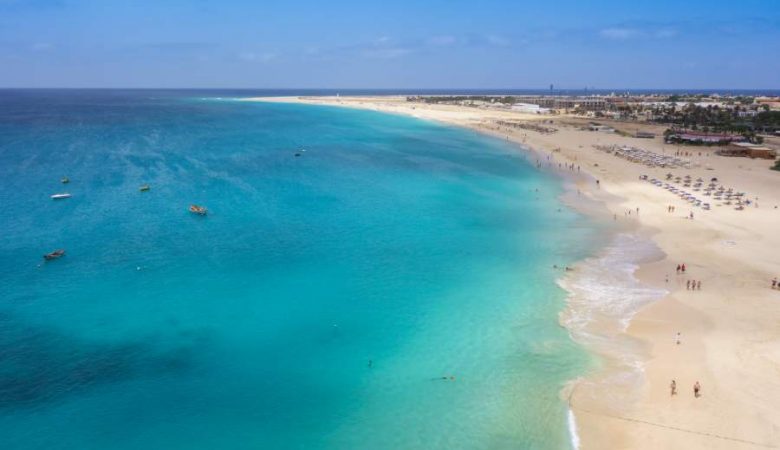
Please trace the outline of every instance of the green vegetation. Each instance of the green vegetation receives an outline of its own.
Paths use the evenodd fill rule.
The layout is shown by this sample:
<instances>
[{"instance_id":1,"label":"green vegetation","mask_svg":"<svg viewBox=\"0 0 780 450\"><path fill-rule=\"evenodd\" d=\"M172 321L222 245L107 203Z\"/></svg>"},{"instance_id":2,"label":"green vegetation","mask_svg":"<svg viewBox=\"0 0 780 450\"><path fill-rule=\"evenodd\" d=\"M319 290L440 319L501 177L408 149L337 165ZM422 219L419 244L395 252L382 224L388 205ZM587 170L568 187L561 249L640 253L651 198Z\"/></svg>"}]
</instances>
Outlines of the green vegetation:
<instances>
[{"instance_id":1,"label":"green vegetation","mask_svg":"<svg viewBox=\"0 0 780 450\"><path fill-rule=\"evenodd\" d=\"M716 105L704 107L690 103L680 108L673 106L664 106L653 109L655 122L672 124L682 128L708 132L744 133L753 129L752 122L753 117L739 106L729 109L721 108ZM745 114L739 114L744 110Z\"/></svg>"},{"instance_id":2,"label":"green vegetation","mask_svg":"<svg viewBox=\"0 0 780 450\"><path fill-rule=\"evenodd\" d=\"M716 105L704 107L690 103L679 109L674 106L668 107L661 107L654 109L654 122L671 124L676 128L686 129L708 133L719 133L738 134L746 137L751 143L762 143L764 139L756 134L762 132L772 132L780 127L780 111L754 111L738 105L728 109L720 107ZM667 130L665 136L672 134L672 130Z\"/></svg>"},{"instance_id":3,"label":"green vegetation","mask_svg":"<svg viewBox=\"0 0 780 450\"><path fill-rule=\"evenodd\" d=\"M648 121L668 125L672 128L715 134L731 134L742 135L752 143L762 143L762 138L757 134L766 133L774 134L776 130L780 130L780 111L770 111L768 104L759 105L755 103L756 98L751 96L713 96L702 94L677 94L666 96L605 96L589 97L531 95L527 96L463 95L407 96L407 101L434 104L460 104L466 106L510 106L519 102L535 104L556 109L567 109L572 112L586 114L596 118L607 117L618 120Z\"/></svg>"},{"instance_id":4,"label":"green vegetation","mask_svg":"<svg viewBox=\"0 0 780 450\"><path fill-rule=\"evenodd\" d=\"M447 103L457 103L466 102L466 104L473 102L495 103L511 105L517 102L517 98L513 96L505 96L501 97L493 96L480 96L465 95L461 96L429 96L407 97L407 101L421 101L428 104Z\"/></svg>"},{"instance_id":5,"label":"green vegetation","mask_svg":"<svg viewBox=\"0 0 780 450\"><path fill-rule=\"evenodd\" d=\"M757 128L770 130L775 129L780 129L780 111L772 111L764 110L756 115L753 121L754 126Z\"/></svg>"}]
</instances>

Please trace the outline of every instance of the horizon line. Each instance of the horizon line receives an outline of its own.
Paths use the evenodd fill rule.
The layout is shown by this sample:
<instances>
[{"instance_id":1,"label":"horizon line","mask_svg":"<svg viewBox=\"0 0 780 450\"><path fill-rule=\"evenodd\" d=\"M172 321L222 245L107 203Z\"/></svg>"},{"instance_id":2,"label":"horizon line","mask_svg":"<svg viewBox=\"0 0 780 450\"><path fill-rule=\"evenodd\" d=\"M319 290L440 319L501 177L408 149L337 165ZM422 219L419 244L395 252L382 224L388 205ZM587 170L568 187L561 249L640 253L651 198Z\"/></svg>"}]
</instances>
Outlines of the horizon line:
<instances>
[{"instance_id":1,"label":"horizon line","mask_svg":"<svg viewBox=\"0 0 780 450\"><path fill-rule=\"evenodd\" d=\"M767 87L756 88L734 87L609 87L602 88L592 87L564 87L550 89L546 87L503 87L499 88L463 87L407 87L403 88L389 87L248 87L175 87L153 86L112 86L108 87L86 86L0 86L0 90L271 90L284 91L307 90L336 91L340 90L349 91L421 91L425 90L436 91L548 91L556 92L567 91L682 91L690 90L701 91L780 91L780 87L773 88Z\"/></svg>"}]
</instances>

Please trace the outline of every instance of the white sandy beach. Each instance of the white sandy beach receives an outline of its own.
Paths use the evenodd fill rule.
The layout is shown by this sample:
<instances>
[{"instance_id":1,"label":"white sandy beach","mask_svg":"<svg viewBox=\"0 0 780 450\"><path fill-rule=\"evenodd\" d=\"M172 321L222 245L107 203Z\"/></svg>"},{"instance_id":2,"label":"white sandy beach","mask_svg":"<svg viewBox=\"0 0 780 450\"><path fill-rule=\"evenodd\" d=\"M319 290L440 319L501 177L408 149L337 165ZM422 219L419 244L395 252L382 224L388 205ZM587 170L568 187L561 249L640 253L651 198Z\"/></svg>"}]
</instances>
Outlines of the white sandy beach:
<instances>
[{"instance_id":1,"label":"white sandy beach","mask_svg":"<svg viewBox=\"0 0 780 450\"><path fill-rule=\"evenodd\" d=\"M604 202L608 210L599 210L604 219L626 222L636 239L650 239L662 252L641 262L636 288L646 293L657 293L658 300L642 305L625 330L610 317L596 317L585 330L595 338L582 342L604 357L601 369L574 384L570 394L583 449L722 449L777 448L780 444L780 305L780 290L770 289L771 278L780 275L780 172L768 170L770 161L715 156L710 148L679 148L693 153L691 169L652 168L594 149L595 145L627 144L662 154L673 154L678 148L662 144L662 127L655 127L656 139L641 139L579 129L586 122L562 116L541 116L498 110L405 102L404 97L309 97L257 99L251 100L335 105L403 114L471 128L518 142L539 152L538 159L558 171L557 163L573 164L589 175L575 178L580 194ZM664 181L667 172L707 180L718 177L718 183L747 193L747 197L756 201L744 210L696 194L713 205L709 212L695 207L663 188L639 179L641 174ZM497 125L497 120L528 121L552 120L557 133L545 134L527 129L511 129ZM701 280L702 290L686 290L687 280ZM702 397L694 398L692 386L698 380L702 387ZM676 379L678 395L671 397L669 386L672 379ZM685 262L686 274L676 274L675 267ZM636 124L618 125L623 131L634 131ZM585 268L581 265L573 273L574 280ZM626 370L626 361L635 361L634 369ZM573 336L582 338L581 330L572 330ZM681 333L681 344L674 343L677 332Z\"/></svg>"}]
</instances>

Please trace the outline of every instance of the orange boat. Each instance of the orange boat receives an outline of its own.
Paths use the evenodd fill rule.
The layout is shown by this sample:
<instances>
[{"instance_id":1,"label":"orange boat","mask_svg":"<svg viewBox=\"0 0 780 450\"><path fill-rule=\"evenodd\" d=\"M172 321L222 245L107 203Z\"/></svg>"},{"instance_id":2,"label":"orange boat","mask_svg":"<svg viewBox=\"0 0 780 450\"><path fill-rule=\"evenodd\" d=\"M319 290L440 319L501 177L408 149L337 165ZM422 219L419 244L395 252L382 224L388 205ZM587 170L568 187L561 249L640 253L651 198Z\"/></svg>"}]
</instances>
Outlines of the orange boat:
<instances>
[{"instance_id":1,"label":"orange boat","mask_svg":"<svg viewBox=\"0 0 780 450\"><path fill-rule=\"evenodd\" d=\"M207 214L207 209L204 207L199 206L194 204L189 207L189 211L192 213L204 216Z\"/></svg>"}]
</instances>

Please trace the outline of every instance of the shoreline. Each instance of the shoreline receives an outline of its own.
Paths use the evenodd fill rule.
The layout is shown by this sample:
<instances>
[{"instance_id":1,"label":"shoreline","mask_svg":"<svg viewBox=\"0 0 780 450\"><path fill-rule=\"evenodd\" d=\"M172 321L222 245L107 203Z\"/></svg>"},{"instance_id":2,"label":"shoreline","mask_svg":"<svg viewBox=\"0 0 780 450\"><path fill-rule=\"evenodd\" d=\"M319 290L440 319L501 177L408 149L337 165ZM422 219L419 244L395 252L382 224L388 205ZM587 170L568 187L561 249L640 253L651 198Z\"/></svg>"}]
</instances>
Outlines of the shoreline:
<instances>
[{"instance_id":1,"label":"shoreline","mask_svg":"<svg viewBox=\"0 0 780 450\"><path fill-rule=\"evenodd\" d=\"M579 130L576 119L454 106L408 103L400 97L289 97L242 100L300 103L347 107L407 115L466 128L514 142L539 155L583 167L581 176L570 179L572 188L614 215L614 220L655 245L660 253L636 261L628 276L636 279L638 287L666 291L657 298L637 306L622 331L609 330L608 321L594 324L601 343L619 340L605 352L574 339L606 361L600 368L573 383L569 396L580 448L770 448L780 440L780 390L775 380L780 371L780 300L780 292L769 289L769 280L780 273L780 260L773 251L780 242L775 223L780 223L780 211L771 207L780 204L780 179L762 168L761 161L725 159L711 155L709 149L692 149L693 168L651 168L593 149L597 146L629 144L665 154L668 149L660 142ZM723 183L748 192L767 207L736 211L724 204L709 211L693 208L669 192L637 179L643 174L661 179L667 171L702 178L715 174ZM610 362L610 350L623 355L636 353L643 372L636 384L621 386L614 377L620 375L620 369ZM575 265L576 270L559 281L563 285L574 283L586 266L602 261L621 234L617 230L601 252ZM497 121L535 121L552 119L559 131L548 135L528 129L502 127ZM695 380L702 383L703 397L694 399L689 390ZM691 292L684 285L692 279L705 282L703 290ZM577 300L578 293L568 290L566 313ZM678 382L678 396L669 397L670 378ZM683 262L689 267L687 274L675 274L674 266ZM680 346L674 342L677 332L683 333ZM695 212L696 220L686 219L689 212ZM668 204L681 210L670 214ZM625 247L641 245L630 241Z\"/></svg>"}]
</instances>

